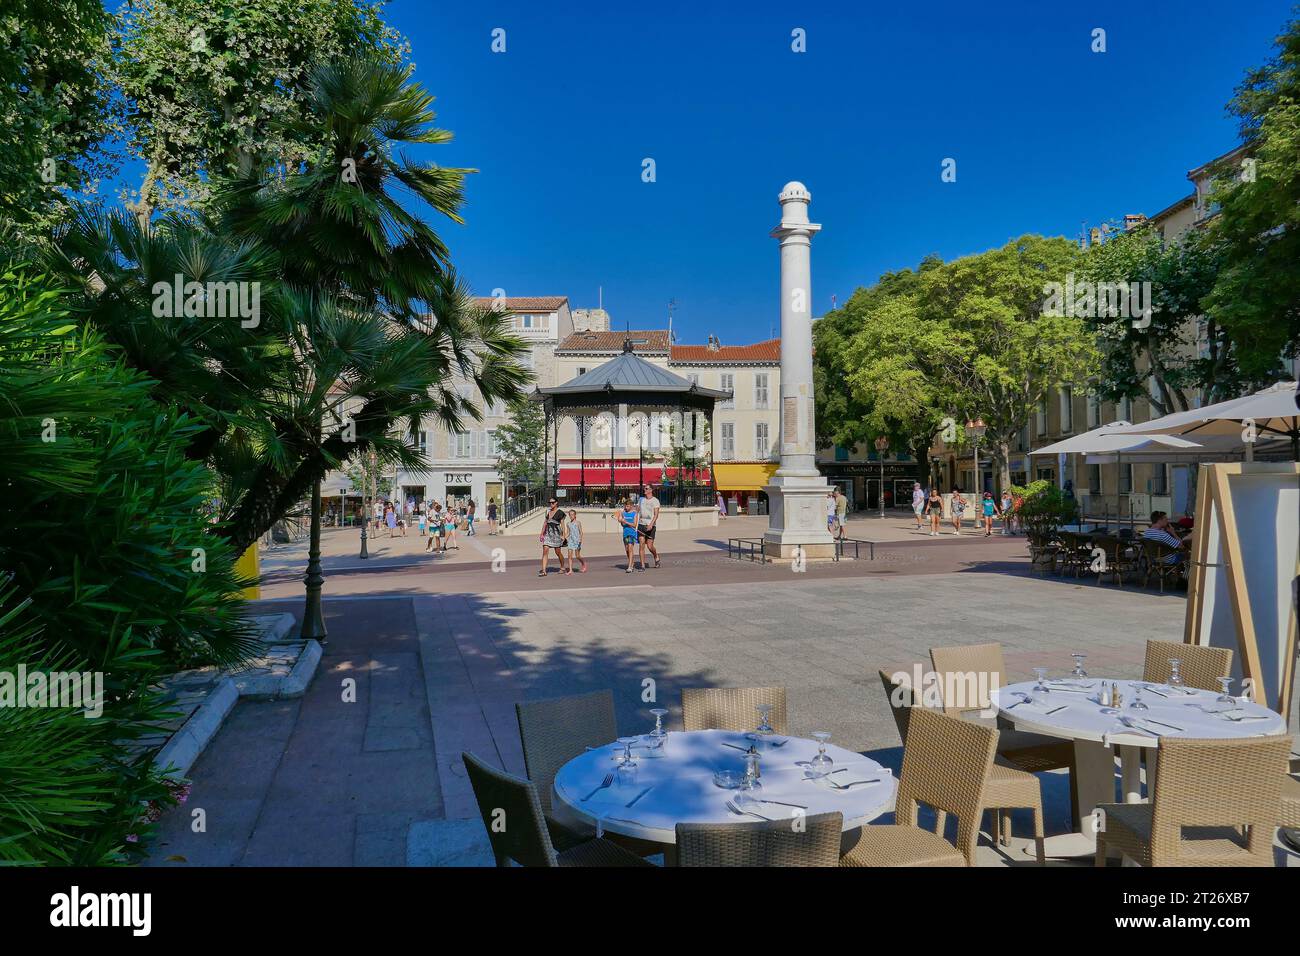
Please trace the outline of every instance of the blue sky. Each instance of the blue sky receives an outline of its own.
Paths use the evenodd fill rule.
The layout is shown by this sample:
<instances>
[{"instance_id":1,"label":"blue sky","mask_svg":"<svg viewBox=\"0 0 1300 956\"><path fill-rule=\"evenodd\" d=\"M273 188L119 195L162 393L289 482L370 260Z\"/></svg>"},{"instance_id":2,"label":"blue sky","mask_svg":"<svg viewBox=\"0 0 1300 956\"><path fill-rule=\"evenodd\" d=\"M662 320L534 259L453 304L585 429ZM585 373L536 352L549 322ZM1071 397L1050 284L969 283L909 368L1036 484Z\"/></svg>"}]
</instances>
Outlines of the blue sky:
<instances>
[{"instance_id":1,"label":"blue sky","mask_svg":"<svg viewBox=\"0 0 1300 956\"><path fill-rule=\"evenodd\" d=\"M437 162L481 169L469 182L465 225L443 228L458 266L480 294L499 287L511 295L567 294L575 306L595 305L599 285L617 327L663 328L672 298L679 340L701 341L712 331L729 344L765 338L778 319L777 244L767 234L778 218L777 194L785 182L798 178L811 189L813 218L825 226L813 245L814 305L818 315L884 271L910 266L932 251L946 258L988 249L1026 232L1077 236L1082 225L1137 212L1152 214L1191 190L1185 172L1236 145L1236 128L1223 108L1246 68L1264 61L1291 8L1290 0L1256 0L1228 7L1199 0L855 3L433 4L426 0L392 0L386 18L411 39L418 78L438 97L439 124L457 134L453 144L428 150ZM807 53L791 52L791 29L806 29ZM1106 29L1107 53L1090 52L1094 27ZM957 182L940 182L941 161L957 160ZM506 30L506 53L491 53L491 31ZM641 182L642 159L656 161L657 182Z\"/></svg>"}]
</instances>

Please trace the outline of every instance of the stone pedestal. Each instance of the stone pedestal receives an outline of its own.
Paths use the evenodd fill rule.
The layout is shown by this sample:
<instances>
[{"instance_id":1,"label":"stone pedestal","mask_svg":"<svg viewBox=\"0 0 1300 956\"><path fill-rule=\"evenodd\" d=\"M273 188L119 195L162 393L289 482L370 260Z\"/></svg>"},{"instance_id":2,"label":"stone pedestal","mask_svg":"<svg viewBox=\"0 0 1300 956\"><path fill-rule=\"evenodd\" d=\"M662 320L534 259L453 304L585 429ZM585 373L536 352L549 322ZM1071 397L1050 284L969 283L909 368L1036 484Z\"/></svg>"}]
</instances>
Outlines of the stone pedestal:
<instances>
[{"instance_id":1,"label":"stone pedestal","mask_svg":"<svg viewBox=\"0 0 1300 956\"><path fill-rule=\"evenodd\" d=\"M793 559L800 550L806 560L832 559L835 548L826 523L826 498L831 488L817 470L812 357L812 306L810 256L811 236L822 227L809 221L810 192L799 182L790 182L781 192L782 220L770 235L780 240L781 272L781 380L780 435L781 463L770 484L764 488L769 498L769 526L764 535L764 551L773 558Z\"/></svg>"}]
</instances>

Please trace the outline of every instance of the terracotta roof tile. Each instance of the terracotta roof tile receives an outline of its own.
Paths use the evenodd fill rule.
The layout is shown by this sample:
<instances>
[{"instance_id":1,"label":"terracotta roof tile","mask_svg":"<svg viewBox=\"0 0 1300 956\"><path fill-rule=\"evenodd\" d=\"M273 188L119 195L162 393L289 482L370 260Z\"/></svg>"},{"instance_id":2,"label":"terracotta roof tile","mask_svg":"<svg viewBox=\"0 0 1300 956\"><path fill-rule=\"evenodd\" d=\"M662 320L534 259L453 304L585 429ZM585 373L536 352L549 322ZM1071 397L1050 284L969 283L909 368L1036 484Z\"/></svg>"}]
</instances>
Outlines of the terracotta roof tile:
<instances>
[{"instance_id":1,"label":"terracotta roof tile","mask_svg":"<svg viewBox=\"0 0 1300 956\"><path fill-rule=\"evenodd\" d=\"M670 348L667 330L637 330L621 331L597 331L577 332L565 338L557 347L557 351L622 353L624 340L632 340L634 352L656 351L665 353Z\"/></svg>"},{"instance_id":2,"label":"terracotta roof tile","mask_svg":"<svg viewBox=\"0 0 1300 956\"><path fill-rule=\"evenodd\" d=\"M713 350L707 345L672 345L670 363L704 364L704 363L723 364L746 362L780 362L780 339L776 338L747 345L728 346L724 345Z\"/></svg>"},{"instance_id":3,"label":"terracotta roof tile","mask_svg":"<svg viewBox=\"0 0 1300 956\"><path fill-rule=\"evenodd\" d=\"M518 313L543 312L555 312L568 302L567 296L542 296L540 297L507 297L503 299L506 309ZM491 307L496 300L491 297L474 297L474 304L480 307Z\"/></svg>"}]
</instances>

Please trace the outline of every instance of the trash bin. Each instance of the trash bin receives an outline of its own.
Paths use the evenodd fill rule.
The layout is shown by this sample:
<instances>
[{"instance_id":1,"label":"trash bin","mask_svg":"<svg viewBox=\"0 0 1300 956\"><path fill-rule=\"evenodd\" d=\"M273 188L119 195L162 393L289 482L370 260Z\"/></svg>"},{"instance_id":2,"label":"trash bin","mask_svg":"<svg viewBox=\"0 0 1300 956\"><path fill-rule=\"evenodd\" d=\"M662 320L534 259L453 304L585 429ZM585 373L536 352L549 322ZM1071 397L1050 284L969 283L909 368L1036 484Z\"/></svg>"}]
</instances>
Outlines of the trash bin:
<instances>
[{"instance_id":1,"label":"trash bin","mask_svg":"<svg viewBox=\"0 0 1300 956\"><path fill-rule=\"evenodd\" d=\"M732 497L726 500L728 516L736 516L739 512L739 501L737 497Z\"/></svg>"}]
</instances>

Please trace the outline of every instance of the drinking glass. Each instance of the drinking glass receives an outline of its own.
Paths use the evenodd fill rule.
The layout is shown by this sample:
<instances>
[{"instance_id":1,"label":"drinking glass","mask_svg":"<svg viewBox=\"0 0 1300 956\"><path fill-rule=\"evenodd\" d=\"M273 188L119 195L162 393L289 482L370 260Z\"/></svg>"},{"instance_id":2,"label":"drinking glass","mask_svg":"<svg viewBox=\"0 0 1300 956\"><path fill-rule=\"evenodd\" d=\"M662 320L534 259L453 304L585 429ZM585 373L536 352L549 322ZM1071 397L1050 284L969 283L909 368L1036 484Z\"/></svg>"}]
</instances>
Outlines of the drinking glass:
<instances>
[{"instance_id":1,"label":"drinking glass","mask_svg":"<svg viewBox=\"0 0 1300 956\"><path fill-rule=\"evenodd\" d=\"M637 742L638 737L623 737L618 739L618 742L624 746L624 751L623 758L618 765L618 769L634 769L637 765L632 755L632 745Z\"/></svg>"},{"instance_id":2,"label":"drinking glass","mask_svg":"<svg viewBox=\"0 0 1300 956\"><path fill-rule=\"evenodd\" d=\"M1086 654L1082 653L1072 653L1072 657L1074 662L1074 668L1071 676L1078 678L1085 678L1088 676L1082 664L1086 659Z\"/></svg>"},{"instance_id":3,"label":"drinking glass","mask_svg":"<svg viewBox=\"0 0 1300 956\"><path fill-rule=\"evenodd\" d=\"M774 729L770 724L770 716L772 709L772 704L757 704L756 709L760 717L760 721L756 731L759 735L765 736L769 736L774 733Z\"/></svg>"},{"instance_id":4,"label":"drinking glass","mask_svg":"<svg viewBox=\"0 0 1300 956\"><path fill-rule=\"evenodd\" d=\"M757 753L752 752L745 755L745 773L735 800L737 806L744 810L758 810L761 806L761 801L754 792L762 788L759 779L759 757Z\"/></svg>"},{"instance_id":5,"label":"drinking glass","mask_svg":"<svg viewBox=\"0 0 1300 956\"><path fill-rule=\"evenodd\" d=\"M1168 685L1173 689L1180 691L1185 689L1184 682L1180 671L1182 660L1177 658L1168 660L1171 670Z\"/></svg>"},{"instance_id":6,"label":"drinking glass","mask_svg":"<svg viewBox=\"0 0 1300 956\"><path fill-rule=\"evenodd\" d=\"M828 732L815 732L810 735L818 742L819 748L817 755L809 762L809 770L812 776L823 777L829 774L833 766L833 760L826 752L826 744L832 734Z\"/></svg>"},{"instance_id":7,"label":"drinking glass","mask_svg":"<svg viewBox=\"0 0 1300 956\"><path fill-rule=\"evenodd\" d=\"M1230 705L1234 705L1238 702L1230 695L1230 689L1233 677L1218 677L1217 679L1221 685L1221 694L1215 701L1219 703L1225 703Z\"/></svg>"},{"instance_id":8,"label":"drinking glass","mask_svg":"<svg viewBox=\"0 0 1300 956\"><path fill-rule=\"evenodd\" d=\"M1037 679L1037 682L1034 688L1035 692L1045 694L1050 692L1045 682L1047 671L1047 667L1036 667L1033 669Z\"/></svg>"},{"instance_id":9,"label":"drinking glass","mask_svg":"<svg viewBox=\"0 0 1300 956\"><path fill-rule=\"evenodd\" d=\"M649 736L659 738L665 737L667 732L663 729L662 723L663 717L669 713L668 709L660 708L650 709L650 713L655 716L656 720L655 726Z\"/></svg>"},{"instance_id":10,"label":"drinking glass","mask_svg":"<svg viewBox=\"0 0 1300 956\"><path fill-rule=\"evenodd\" d=\"M1148 706L1143 701L1141 695L1143 690L1146 689L1146 685L1138 682L1132 682L1132 686L1134 693L1133 699L1128 706L1135 710L1149 710Z\"/></svg>"}]
</instances>

